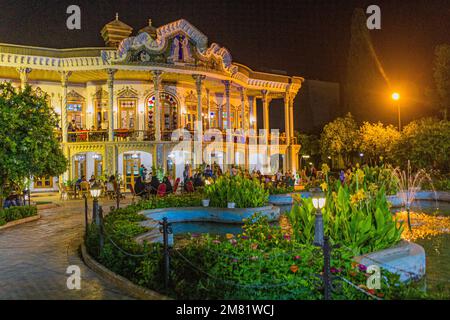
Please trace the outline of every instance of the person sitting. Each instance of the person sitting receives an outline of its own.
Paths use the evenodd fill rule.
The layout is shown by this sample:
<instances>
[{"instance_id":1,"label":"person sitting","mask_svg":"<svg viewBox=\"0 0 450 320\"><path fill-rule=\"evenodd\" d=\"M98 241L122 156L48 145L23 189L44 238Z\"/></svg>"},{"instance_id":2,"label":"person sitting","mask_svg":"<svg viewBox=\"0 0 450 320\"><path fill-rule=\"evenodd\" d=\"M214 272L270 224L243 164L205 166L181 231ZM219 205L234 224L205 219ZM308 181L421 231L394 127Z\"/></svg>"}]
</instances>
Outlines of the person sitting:
<instances>
[{"instance_id":1,"label":"person sitting","mask_svg":"<svg viewBox=\"0 0 450 320\"><path fill-rule=\"evenodd\" d=\"M89 181L90 186L91 186L96 182L96 178L95 175L91 175L91 177Z\"/></svg>"},{"instance_id":2,"label":"person sitting","mask_svg":"<svg viewBox=\"0 0 450 320\"><path fill-rule=\"evenodd\" d=\"M157 196L159 197L163 197L167 194L166 189L166 184L162 183L161 183L158 188L157 191Z\"/></svg>"},{"instance_id":3,"label":"person sitting","mask_svg":"<svg viewBox=\"0 0 450 320\"><path fill-rule=\"evenodd\" d=\"M75 182L75 186L77 190L81 190L81 183L85 181L86 181L86 179L84 175L82 176Z\"/></svg>"},{"instance_id":4,"label":"person sitting","mask_svg":"<svg viewBox=\"0 0 450 320\"><path fill-rule=\"evenodd\" d=\"M135 180L134 191L136 195L142 198L145 198L147 194L146 186L143 182L141 177L139 175Z\"/></svg>"},{"instance_id":5,"label":"person sitting","mask_svg":"<svg viewBox=\"0 0 450 320\"><path fill-rule=\"evenodd\" d=\"M106 184L106 191L109 198L109 199L113 199L115 195L116 190L115 187L115 177L113 174L109 179L107 183Z\"/></svg>"},{"instance_id":6,"label":"person sitting","mask_svg":"<svg viewBox=\"0 0 450 320\"><path fill-rule=\"evenodd\" d=\"M164 177L163 182L166 186L166 194L174 193L173 192L173 188L171 183L168 177L166 177L168 176Z\"/></svg>"},{"instance_id":7,"label":"person sitting","mask_svg":"<svg viewBox=\"0 0 450 320\"><path fill-rule=\"evenodd\" d=\"M196 173L198 174L195 174L193 182L193 185L195 188L204 186L204 183L202 177L200 173Z\"/></svg>"},{"instance_id":8,"label":"person sitting","mask_svg":"<svg viewBox=\"0 0 450 320\"><path fill-rule=\"evenodd\" d=\"M208 178L208 177L212 177L213 176L213 172L210 166L211 165L207 165L207 166L204 172L204 176Z\"/></svg>"},{"instance_id":9,"label":"person sitting","mask_svg":"<svg viewBox=\"0 0 450 320\"><path fill-rule=\"evenodd\" d=\"M184 188L186 192L191 193L195 191L193 183L191 178L190 177L184 185Z\"/></svg>"},{"instance_id":10,"label":"person sitting","mask_svg":"<svg viewBox=\"0 0 450 320\"><path fill-rule=\"evenodd\" d=\"M3 206L4 209L6 209L10 207L16 206L20 205L18 203L18 195L14 192L13 191L5 200Z\"/></svg>"},{"instance_id":11,"label":"person sitting","mask_svg":"<svg viewBox=\"0 0 450 320\"><path fill-rule=\"evenodd\" d=\"M157 193L158 188L160 184L160 182L156 175L152 175L152 178L150 182L150 186L151 190L150 192L152 195L156 195Z\"/></svg>"}]
</instances>

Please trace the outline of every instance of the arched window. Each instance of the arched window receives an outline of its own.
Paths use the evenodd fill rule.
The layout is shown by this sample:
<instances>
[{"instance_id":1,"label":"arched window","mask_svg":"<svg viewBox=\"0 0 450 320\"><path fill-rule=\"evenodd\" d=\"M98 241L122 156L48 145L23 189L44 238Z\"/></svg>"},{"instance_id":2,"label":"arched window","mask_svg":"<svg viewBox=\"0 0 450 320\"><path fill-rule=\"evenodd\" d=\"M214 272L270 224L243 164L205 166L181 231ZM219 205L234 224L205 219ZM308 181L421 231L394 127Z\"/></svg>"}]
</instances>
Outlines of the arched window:
<instances>
[{"instance_id":1,"label":"arched window","mask_svg":"<svg viewBox=\"0 0 450 320\"><path fill-rule=\"evenodd\" d=\"M137 129L136 120L137 122L137 113L138 95L137 91L130 87L126 87L119 91L118 96L118 109L119 113L118 118L118 129L127 129L132 130Z\"/></svg>"},{"instance_id":2,"label":"arched window","mask_svg":"<svg viewBox=\"0 0 450 320\"><path fill-rule=\"evenodd\" d=\"M67 98L67 121L71 127L74 123L77 128L84 128L85 124L85 98L73 90L68 93Z\"/></svg>"},{"instance_id":3,"label":"arched window","mask_svg":"<svg viewBox=\"0 0 450 320\"><path fill-rule=\"evenodd\" d=\"M185 100L184 121L184 127L188 129L189 130L194 130L195 126L195 122L197 118L197 102L198 104L197 97L192 90L186 97Z\"/></svg>"},{"instance_id":4,"label":"arched window","mask_svg":"<svg viewBox=\"0 0 450 320\"><path fill-rule=\"evenodd\" d=\"M161 117L161 129L163 133L169 133L178 128L178 102L174 96L165 92L160 93ZM155 106L155 97L156 96L152 95L147 98L146 102L147 116L147 125L149 129L154 130L155 120L154 114Z\"/></svg>"},{"instance_id":5,"label":"arched window","mask_svg":"<svg viewBox=\"0 0 450 320\"><path fill-rule=\"evenodd\" d=\"M108 92L100 88L93 96L94 106L94 126L97 131L102 129L106 130L109 126L108 111Z\"/></svg>"},{"instance_id":6,"label":"arched window","mask_svg":"<svg viewBox=\"0 0 450 320\"><path fill-rule=\"evenodd\" d=\"M218 129L220 124L219 121L219 112L220 108L218 104L216 102L210 101L210 109L209 116L210 128L213 128Z\"/></svg>"}]
</instances>

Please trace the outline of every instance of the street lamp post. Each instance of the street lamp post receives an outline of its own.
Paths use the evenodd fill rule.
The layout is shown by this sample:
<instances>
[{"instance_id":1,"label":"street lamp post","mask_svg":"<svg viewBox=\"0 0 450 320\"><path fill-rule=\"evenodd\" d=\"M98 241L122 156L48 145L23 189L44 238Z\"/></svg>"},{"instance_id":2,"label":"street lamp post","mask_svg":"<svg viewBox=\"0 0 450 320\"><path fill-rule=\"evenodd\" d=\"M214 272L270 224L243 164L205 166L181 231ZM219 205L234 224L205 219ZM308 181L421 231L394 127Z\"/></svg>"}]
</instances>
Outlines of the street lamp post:
<instances>
[{"instance_id":1,"label":"street lamp post","mask_svg":"<svg viewBox=\"0 0 450 320\"><path fill-rule=\"evenodd\" d=\"M396 92L393 92L391 98L392 96L392 100L396 102L397 107L398 111L398 129L400 133L402 129L401 120L401 113L399 99L400 101L400 94Z\"/></svg>"},{"instance_id":2,"label":"street lamp post","mask_svg":"<svg viewBox=\"0 0 450 320\"><path fill-rule=\"evenodd\" d=\"M101 188L96 181L94 183L90 189L90 192L93 199L93 221L95 221L98 226L100 223L99 219L100 219L98 212L98 198L100 197L102 189Z\"/></svg>"},{"instance_id":3,"label":"street lamp post","mask_svg":"<svg viewBox=\"0 0 450 320\"><path fill-rule=\"evenodd\" d=\"M314 241L314 245L318 246L323 247L324 241L324 227L323 222L322 209L325 205L326 199L324 193L320 192L315 192L312 197L313 205L316 210L315 223Z\"/></svg>"}]
</instances>

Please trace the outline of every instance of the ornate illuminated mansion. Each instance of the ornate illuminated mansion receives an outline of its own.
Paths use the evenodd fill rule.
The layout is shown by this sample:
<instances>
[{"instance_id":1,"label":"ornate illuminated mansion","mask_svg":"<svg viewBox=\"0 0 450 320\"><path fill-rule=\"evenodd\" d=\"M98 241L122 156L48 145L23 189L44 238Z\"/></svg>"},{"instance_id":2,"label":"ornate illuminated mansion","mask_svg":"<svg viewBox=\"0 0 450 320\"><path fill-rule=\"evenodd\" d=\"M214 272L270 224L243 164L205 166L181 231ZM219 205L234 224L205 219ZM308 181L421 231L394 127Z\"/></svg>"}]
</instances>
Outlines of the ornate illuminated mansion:
<instances>
[{"instance_id":1,"label":"ornate illuminated mansion","mask_svg":"<svg viewBox=\"0 0 450 320\"><path fill-rule=\"evenodd\" d=\"M299 147L294 138L293 100L302 86L303 78L254 71L247 67L233 61L229 50L214 43L210 45L206 36L187 21L182 19L156 28L150 23L133 36L131 27L115 18L100 30L106 47L96 48L55 49L6 44L0 44L0 81L11 81L17 86L31 85L37 92L47 92L49 101L61 118L60 128L56 130L69 163L69 168L62 179L66 180L86 176L119 173L128 184L133 182L141 163L148 168L157 167L174 176L181 177L186 163L214 163L226 168L225 158L250 170L257 169L264 171L269 164L259 161L262 152L270 159L281 159L280 166L283 171L297 171ZM285 133L260 135L258 128L270 129L269 108L273 99L284 99ZM34 189L44 190L57 189L56 178L34 179ZM257 98L262 100L263 126L257 124ZM182 161L176 161L179 152L187 153ZM231 139L224 133L228 129L234 129ZM196 137L202 137L197 144L187 142ZM266 148L258 148L252 141L256 142ZM180 141L186 146L180 152ZM211 151L212 143L217 147Z\"/></svg>"}]
</instances>

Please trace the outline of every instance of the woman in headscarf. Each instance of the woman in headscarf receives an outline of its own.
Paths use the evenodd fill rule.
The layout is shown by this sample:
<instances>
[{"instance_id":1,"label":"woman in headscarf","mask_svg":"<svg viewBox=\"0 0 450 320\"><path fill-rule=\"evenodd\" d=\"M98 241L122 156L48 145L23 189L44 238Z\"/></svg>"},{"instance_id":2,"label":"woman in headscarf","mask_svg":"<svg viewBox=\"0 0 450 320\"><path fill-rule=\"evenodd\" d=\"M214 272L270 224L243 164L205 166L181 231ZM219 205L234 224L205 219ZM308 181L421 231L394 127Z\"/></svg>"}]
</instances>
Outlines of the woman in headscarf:
<instances>
[{"instance_id":1,"label":"woman in headscarf","mask_svg":"<svg viewBox=\"0 0 450 320\"><path fill-rule=\"evenodd\" d=\"M151 191L150 193L154 195L158 194L157 193L158 188L160 184L160 182L156 175L152 175L152 178L150 182Z\"/></svg>"},{"instance_id":2,"label":"woman in headscarf","mask_svg":"<svg viewBox=\"0 0 450 320\"><path fill-rule=\"evenodd\" d=\"M166 177L168 176L164 177L163 182L166 186L166 194L174 193L173 192L173 188L171 183L168 177Z\"/></svg>"}]
</instances>

